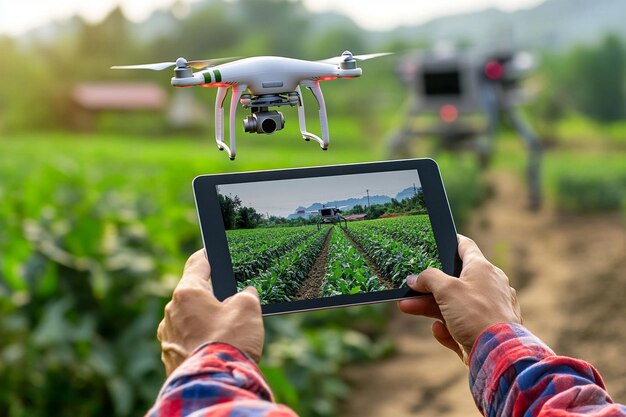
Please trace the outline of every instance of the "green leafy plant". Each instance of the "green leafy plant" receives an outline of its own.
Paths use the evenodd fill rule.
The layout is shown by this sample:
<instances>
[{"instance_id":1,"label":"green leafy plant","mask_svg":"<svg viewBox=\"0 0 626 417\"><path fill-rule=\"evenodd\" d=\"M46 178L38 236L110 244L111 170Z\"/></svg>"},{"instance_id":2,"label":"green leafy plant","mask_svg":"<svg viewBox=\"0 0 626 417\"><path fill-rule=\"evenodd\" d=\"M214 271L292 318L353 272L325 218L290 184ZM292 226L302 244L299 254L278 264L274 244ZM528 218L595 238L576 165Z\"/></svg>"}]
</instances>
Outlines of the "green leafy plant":
<instances>
[{"instance_id":1,"label":"green leafy plant","mask_svg":"<svg viewBox=\"0 0 626 417\"><path fill-rule=\"evenodd\" d=\"M322 287L322 296L349 295L365 292L384 290L385 289L369 268L365 259L351 243L340 227L334 226L329 248L329 257Z\"/></svg>"}]
</instances>

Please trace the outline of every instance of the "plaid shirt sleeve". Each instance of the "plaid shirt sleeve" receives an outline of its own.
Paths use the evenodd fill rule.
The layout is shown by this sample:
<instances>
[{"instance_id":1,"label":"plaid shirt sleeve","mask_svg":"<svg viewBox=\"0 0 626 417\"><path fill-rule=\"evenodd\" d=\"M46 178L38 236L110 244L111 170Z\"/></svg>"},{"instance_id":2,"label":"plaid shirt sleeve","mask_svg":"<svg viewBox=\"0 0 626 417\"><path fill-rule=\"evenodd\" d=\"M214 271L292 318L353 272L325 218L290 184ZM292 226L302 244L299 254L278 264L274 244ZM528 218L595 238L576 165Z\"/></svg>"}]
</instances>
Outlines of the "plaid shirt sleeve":
<instances>
[{"instance_id":1,"label":"plaid shirt sleeve","mask_svg":"<svg viewBox=\"0 0 626 417\"><path fill-rule=\"evenodd\" d=\"M220 417L235 416L258 417L298 417L293 411L285 406L274 403L271 391L255 362L233 346L222 343L209 343L200 347L177 368L166 381L158 396L155 404L147 413L146 417Z\"/></svg>"},{"instance_id":2,"label":"plaid shirt sleeve","mask_svg":"<svg viewBox=\"0 0 626 417\"><path fill-rule=\"evenodd\" d=\"M486 330L478 339L470 357L470 387L475 401L482 414L489 417L519 416L538 417L590 416L595 417L626 416L626 406L613 403L598 372L589 364L580 360L558 356L536 337L521 325L513 324L497 324Z\"/></svg>"}]
</instances>

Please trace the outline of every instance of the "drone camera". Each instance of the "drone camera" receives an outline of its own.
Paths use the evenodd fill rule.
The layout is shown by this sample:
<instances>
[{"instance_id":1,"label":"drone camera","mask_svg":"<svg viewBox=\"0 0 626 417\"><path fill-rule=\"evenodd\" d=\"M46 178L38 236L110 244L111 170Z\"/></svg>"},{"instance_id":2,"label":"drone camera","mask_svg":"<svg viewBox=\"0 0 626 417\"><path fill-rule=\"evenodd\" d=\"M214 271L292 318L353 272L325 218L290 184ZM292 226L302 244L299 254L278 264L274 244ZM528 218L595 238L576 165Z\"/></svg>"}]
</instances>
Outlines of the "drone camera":
<instances>
[{"instance_id":1,"label":"drone camera","mask_svg":"<svg viewBox=\"0 0 626 417\"><path fill-rule=\"evenodd\" d=\"M270 134L276 131L284 128L285 120L283 114L275 110L273 111L262 111L256 112L246 117L243 121L244 127L244 131L249 133Z\"/></svg>"}]
</instances>

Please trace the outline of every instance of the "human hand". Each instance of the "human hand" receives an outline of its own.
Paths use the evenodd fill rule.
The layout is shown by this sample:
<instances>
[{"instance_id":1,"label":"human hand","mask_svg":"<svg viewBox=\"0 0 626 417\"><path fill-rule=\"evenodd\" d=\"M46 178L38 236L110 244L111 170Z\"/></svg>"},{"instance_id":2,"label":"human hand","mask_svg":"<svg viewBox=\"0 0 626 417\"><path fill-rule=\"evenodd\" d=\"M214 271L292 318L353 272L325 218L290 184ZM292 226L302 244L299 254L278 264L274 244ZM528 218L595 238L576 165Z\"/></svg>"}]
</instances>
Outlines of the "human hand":
<instances>
[{"instance_id":1,"label":"human hand","mask_svg":"<svg viewBox=\"0 0 626 417\"><path fill-rule=\"evenodd\" d=\"M223 342L235 346L258 362L262 353L264 337L264 330L258 293L252 286L222 302L218 301L212 293L210 281L210 266L203 249L194 253L188 260L184 268L183 276L174 291L170 302L166 305L164 318L158 328L157 337L161 343L162 359L168 376L199 346L207 342Z\"/></svg>"},{"instance_id":2,"label":"human hand","mask_svg":"<svg viewBox=\"0 0 626 417\"><path fill-rule=\"evenodd\" d=\"M473 240L458 234L458 252L464 264L459 278L448 275L437 269L429 268L417 276L410 276L406 282L413 290L433 294L428 296L398 301L399 309L406 313L439 319L432 326L433 335L439 343L457 353L465 363L478 336L491 325L506 322L522 323L521 314L515 290L510 287L508 279L504 272L490 263L484 256Z\"/></svg>"}]
</instances>

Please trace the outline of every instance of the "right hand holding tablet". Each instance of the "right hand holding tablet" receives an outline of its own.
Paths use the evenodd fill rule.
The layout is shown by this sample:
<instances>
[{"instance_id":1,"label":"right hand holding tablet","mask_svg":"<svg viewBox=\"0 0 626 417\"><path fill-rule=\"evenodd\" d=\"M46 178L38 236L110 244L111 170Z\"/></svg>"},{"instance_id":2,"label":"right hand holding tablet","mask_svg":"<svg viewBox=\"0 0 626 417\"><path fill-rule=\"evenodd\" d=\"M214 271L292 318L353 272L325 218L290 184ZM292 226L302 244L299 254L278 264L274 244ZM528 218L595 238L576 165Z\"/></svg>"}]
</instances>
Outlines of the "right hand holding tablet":
<instances>
[{"instance_id":1,"label":"right hand holding tablet","mask_svg":"<svg viewBox=\"0 0 626 417\"><path fill-rule=\"evenodd\" d=\"M458 252L464 264L459 278L448 275L437 269L429 268L417 276L410 276L406 283L415 291L433 294L428 296L402 300L398 303L400 310L406 313L439 319L432 326L433 335L441 344L457 353L462 360L466 361L477 338L482 332L492 325L505 322L522 323L521 314L515 291L509 284L508 278L503 271L492 264L486 259L473 240L458 234Z\"/></svg>"}]
</instances>

